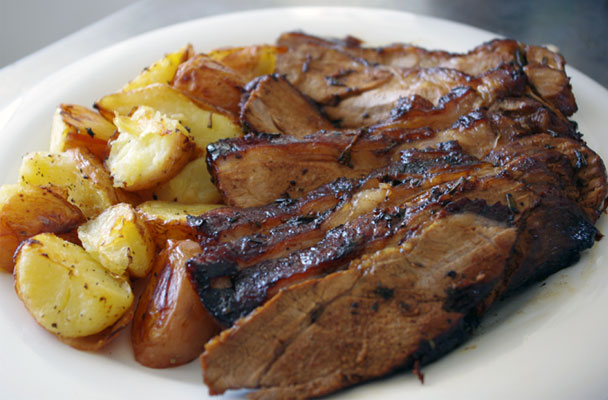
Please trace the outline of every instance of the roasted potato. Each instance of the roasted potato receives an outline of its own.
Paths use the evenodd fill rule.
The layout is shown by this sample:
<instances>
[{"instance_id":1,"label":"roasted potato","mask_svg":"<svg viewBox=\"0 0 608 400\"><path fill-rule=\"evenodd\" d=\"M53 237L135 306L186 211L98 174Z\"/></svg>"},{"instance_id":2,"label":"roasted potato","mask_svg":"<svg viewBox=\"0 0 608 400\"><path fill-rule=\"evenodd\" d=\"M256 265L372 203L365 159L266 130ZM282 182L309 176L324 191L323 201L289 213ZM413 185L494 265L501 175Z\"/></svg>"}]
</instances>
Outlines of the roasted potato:
<instances>
[{"instance_id":1,"label":"roasted potato","mask_svg":"<svg viewBox=\"0 0 608 400\"><path fill-rule=\"evenodd\" d=\"M149 201L141 204L136 208L136 212L146 224L156 243L159 248L164 248L165 242L170 239L177 240L194 239L196 234L192 228L187 224L187 215L197 216L216 208L221 207L221 205L202 204L188 205L173 202L157 201Z\"/></svg>"},{"instance_id":2,"label":"roasted potato","mask_svg":"<svg viewBox=\"0 0 608 400\"><path fill-rule=\"evenodd\" d=\"M13 256L18 246L23 240L43 232L62 233L73 231L86 220L79 208L69 203L63 196L48 189L35 186L14 184L0 187L0 268L9 272L13 272Z\"/></svg>"},{"instance_id":3,"label":"roasted potato","mask_svg":"<svg viewBox=\"0 0 608 400\"><path fill-rule=\"evenodd\" d=\"M237 120L241 109L239 105L244 90L243 89L247 81L234 71L220 63L203 54L198 54L180 65L175 75L172 85L179 90L188 95L196 101L205 104L211 104L230 113Z\"/></svg>"},{"instance_id":4,"label":"roasted potato","mask_svg":"<svg viewBox=\"0 0 608 400\"><path fill-rule=\"evenodd\" d=\"M144 222L140 220L132 206L124 203L112 206L93 219L82 225L78 229L78 236L83 246L87 252L107 269L116 274L121 275L128 271L129 275L135 277L144 277L151 268L155 254L155 243Z\"/></svg>"},{"instance_id":5,"label":"roasted potato","mask_svg":"<svg viewBox=\"0 0 608 400\"><path fill-rule=\"evenodd\" d=\"M78 207L88 219L93 217L117 202L117 197L109 174L98 159L91 153L85 149L76 148L60 153L38 152L30 153L24 156L19 173L21 183L51 188L57 188L65 190L67 194L67 200Z\"/></svg>"},{"instance_id":6,"label":"roasted potato","mask_svg":"<svg viewBox=\"0 0 608 400\"><path fill-rule=\"evenodd\" d=\"M153 190L153 195L155 199L166 201L172 201L184 204L213 204L221 201L221 195L215 186L211 181L211 177L207 169L205 158L202 157L192 161L183 168L182 171L170 180L162 184Z\"/></svg>"},{"instance_id":7,"label":"roasted potato","mask_svg":"<svg viewBox=\"0 0 608 400\"><path fill-rule=\"evenodd\" d=\"M252 46L217 49L209 53L210 58L221 63L237 73L247 82L258 76L272 74L275 70L277 55L286 51L286 48L269 45L256 45Z\"/></svg>"},{"instance_id":8,"label":"roasted potato","mask_svg":"<svg viewBox=\"0 0 608 400\"><path fill-rule=\"evenodd\" d=\"M97 102L96 106L102 115L112 121L116 114L123 115L128 115L139 106L145 105L157 110L171 118L177 119L188 130L189 135L201 152L205 151L208 144L223 138L237 137L242 136L242 131L238 123L226 116L212 109L205 109L201 108L185 95L169 85L163 84L155 84L124 92L115 93L104 97Z\"/></svg>"},{"instance_id":9,"label":"roasted potato","mask_svg":"<svg viewBox=\"0 0 608 400\"><path fill-rule=\"evenodd\" d=\"M113 121L117 127L119 134L109 142L110 150L106 163L114 182L114 186L130 191L148 189L168 180L178 173L190 159L195 149L194 143L190 139L187 131L178 121L160 113L149 107L141 106L136 109L132 116L117 115Z\"/></svg>"},{"instance_id":10,"label":"roasted potato","mask_svg":"<svg viewBox=\"0 0 608 400\"><path fill-rule=\"evenodd\" d=\"M194 51L190 44L175 52L167 55L163 58L150 66L145 68L139 75L122 88L122 91L127 91L157 83L167 83L171 82L175 75L177 69L180 64L187 60L193 55Z\"/></svg>"},{"instance_id":11,"label":"roasted potato","mask_svg":"<svg viewBox=\"0 0 608 400\"><path fill-rule=\"evenodd\" d=\"M24 241L15 255L15 290L34 319L44 328L57 335L69 338L89 336L100 332L116 323L131 306L133 302L133 294L129 282L105 269L81 247L57 237L53 234L43 233Z\"/></svg>"},{"instance_id":12,"label":"roasted potato","mask_svg":"<svg viewBox=\"0 0 608 400\"><path fill-rule=\"evenodd\" d=\"M201 247L194 241L169 242L165 250L161 252L149 281L140 298L134 317L132 331L132 341L135 359L143 365L155 368L165 368L184 364L198 357L203 350L205 343L219 332L219 326L206 311L188 279L186 271L186 261L201 252Z\"/></svg>"},{"instance_id":13,"label":"roasted potato","mask_svg":"<svg viewBox=\"0 0 608 400\"><path fill-rule=\"evenodd\" d=\"M86 148L100 159L104 158L107 142L114 133L116 127L99 114L82 106L70 104L61 104L57 109L54 115L51 131L51 135L50 152L59 153L74 148Z\"/></svg>"}]
</instances>

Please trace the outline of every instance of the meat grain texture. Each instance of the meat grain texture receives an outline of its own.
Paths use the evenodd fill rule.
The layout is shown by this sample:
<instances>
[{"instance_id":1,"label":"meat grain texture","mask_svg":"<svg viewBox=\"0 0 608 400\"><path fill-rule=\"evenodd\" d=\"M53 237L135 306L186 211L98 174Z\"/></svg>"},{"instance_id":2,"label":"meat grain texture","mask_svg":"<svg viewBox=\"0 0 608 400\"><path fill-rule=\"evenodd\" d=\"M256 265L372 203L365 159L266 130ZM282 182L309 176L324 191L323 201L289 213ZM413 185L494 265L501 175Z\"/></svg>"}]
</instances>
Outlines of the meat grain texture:
<instances>
[{"instance_id":1,"label":"meat grain texture","mask_svg":"<svg viewBox=\"0 0 608 400\"><path fill-rule=\"evenodd\" d=\"M222 140L208 147L208 167L228 206L188 220L198 233L203 252L188 262L188 275L204 305L225 330L207 344L201 358L205 382L213 395L240 388L256 389L249 397L279 399L317 397L404 368L416 368L441 356L463 342L492 304L519 288L576 262L582 251L594 245L598 232L594 225L606 205L606 173L602 159L585 144L570 117L577 109L561 55L511 40L494 40L461 55L398 44L380 48L365 48L359 39L327 40L300 33L286 33L277 42L288 50L279 55L275 74L247 84L240 111L241 121L252 133L242 138Z\"/></svg>"}]
</instances>

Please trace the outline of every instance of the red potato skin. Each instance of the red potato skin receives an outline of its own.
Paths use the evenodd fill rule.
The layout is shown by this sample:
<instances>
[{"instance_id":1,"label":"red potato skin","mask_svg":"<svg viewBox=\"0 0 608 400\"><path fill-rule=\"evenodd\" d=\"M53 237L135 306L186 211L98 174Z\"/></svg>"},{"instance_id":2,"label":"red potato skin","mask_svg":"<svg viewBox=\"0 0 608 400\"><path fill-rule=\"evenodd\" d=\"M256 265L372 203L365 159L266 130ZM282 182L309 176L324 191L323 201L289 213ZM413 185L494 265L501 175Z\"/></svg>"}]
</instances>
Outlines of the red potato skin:
<instances>
[{"instance_id":1,"label":"red potato skin","mask_svg":"<svg viewBox=\"0 0 608 400\"><path fill-rule=\"evenodd\" d=\"M219 332L219 327L202 305L187 276L185 267L186 261L200 252L200 246L192 240L178 241L169 240L165 249L159 254L149 280L140 298L134 317L131 336L135 359L142 365L153 368L165 368L183 365L197 358L203 352L205 343Z\"/></svg>"}]
</instances>

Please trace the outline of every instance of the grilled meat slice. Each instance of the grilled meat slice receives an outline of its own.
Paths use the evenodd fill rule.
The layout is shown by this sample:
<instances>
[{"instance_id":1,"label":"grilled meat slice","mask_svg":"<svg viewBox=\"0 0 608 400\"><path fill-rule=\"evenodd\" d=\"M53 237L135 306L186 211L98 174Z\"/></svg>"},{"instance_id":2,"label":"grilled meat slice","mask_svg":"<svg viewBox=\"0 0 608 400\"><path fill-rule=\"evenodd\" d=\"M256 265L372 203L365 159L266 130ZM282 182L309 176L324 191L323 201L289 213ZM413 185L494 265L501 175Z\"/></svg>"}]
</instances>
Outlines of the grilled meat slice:
<instances>
[{"instance_id":1,"label":"grilled meat slice","mask_svg":"<svg viewBox=\"0 0 608 400\"><path fill-rule=\"evenodd\" d=\"M212 244L229 241L245 235L257 233L264 233L293 217L304 215L318 214L337 205L345 196L349 196L356 182L347 178L342 178L311 191L299 199L287 198L280 198L267 205L242 209L230 207L219 208L197 217L189 216L187 221L197 231L199 240L204 244Z\"/></svg>"},{"instance_id":2,"label":"grilled meat slice","mask_svg":"<svg viewBox=\"0 0 608 400\"><path fill-rule=\"evenodd\" d=\"M463 196L483 199L490 203L505 202L508 197L523 210L533 206L539 196L522 184L502 176L506 172L464 154L456 143L441 144L439 149L405 151L398 162L374 172L364 179L333 208L288 219L284 225L273 229L264 234L255 231L231 242L206 247L204 253L191 262L203 302L219 321L228 325L260 304L280 287L290 283L294 279L324 274L343 267L345 263L362 252L371 252L384 247L392 241L399 241L432 219L434 214L448 201L455 201ZM229 286L213 287L213 280L220 277L227 278L233 283Z\"/></svg>"},{"instance_id":3,"label":"grilled meat slice","mask_svg":"<svg viewBox=\"0 0 608 400\"><path fill-rule=\"evenodd\" d=\"M281 45L287 47L292 53L303 52L300 46L309 45L315 45L321 47L337 49L372 64L379 64L399 68L427 68L438 67L456 69L469 75L476 76L505 64L515 61L518 57L517 53L520 49L517 41L506 39L498 39L482 44L465 54L457 54L444 51L428 50L420 47L404 44L394 44L383 47L362 48L362 41L352 37L348 37L343 40L328 40L298 32L282 33L277 42ZM285 58L295 56L295 54L284 54Z\"/></svg>"},{"instance_id":4,"label":"grilled meat slice","mask_svg":"<svg viewBox=\"0 0 608 400\"><path fill-rule=\"evenodd\" d=\"M405 182L394 182L393 193L372 212L358 216L332 230L316 245L277 259L270 258L251 266L224 268L223 275L215 265L196 264L201 258L190 261L190 272L207 307L226 324L241 316L234 326L207 345L202 358L206 381L212 393L220 393L227 389L245 387L262 388L258 396L318 396L358 382L382 375L398 367L432 359L461 341L465 336L458 323L476 319L498 298L532 280L539 279L576 260L581 251L593 244L597 231L577 205L561 194L558 174L540 162L534 172L537 181L525 181L527 170L500 168L471 170L467 178L439 184L408 198L400 188ZM375 318L379 309L391 304L381 321L389 326L391 318L408 315L407 322L386 336ZM350 296L345 304L340 299L354 287L367 270L361 266L366 264L371 275L364 292L354 300ZM503 229L511 229L508 240L497 239L485 229L496 222ZM351 317L362 327L377 326L372 336L352 334ZM393 270L404 261L419 272L409 284L399 280L410 274L405 270ZM362 347L392 354L389 364L360 351ZM231 360L237 350L256 359L248 358L235 369ZM212 287L211 278L228 278L233 286ZM435 352L426 342L448 340L449 344ZM332 346L322 347L332 361L318 356L318 345L331 340ZM422 284L430 297L419 297L410 291ZM340 283L340 276L357 276L345 286ZM430 173L440 162L427 169L422 156L420 168ZM448 278L460 281L444 287L440 281ZM440 303L436 308L427 308L432 298ZM540 155L522 155L520 163ZM465 269L481 266L482 270L472 273ZM390 197L400 206L381 208L392 203ZM396 256L383 261L387 252ZM368 356L375 360L371 365L365 362ZM493 260L486 265L482 257L488 257ZM498 241L505 246L486 245ZM417 169L407 163L410 173Z\"/></svg>"},{"instance_id":5,"label":"grilled meat slice","mask_svg":"<svg viewBox=\"0 0 608 400\"><path fill-rule=\"evenodd\" d=\"M496 102L490 106L488 112L495 130L503 136L508 137L511 142L521 137L544 132L549 133L553 136L558 137L567 137L578 140L582 137L577 130L577 124L568 120L561 113L557 113L550 107L544 106L543 101L528 91L525 96L504 98Z\"/></svg>"},{"instance_id":6,"label":"grilled meat slice","mask_svg":"<svg viewBox=\"0 0 608 400\"><path fill-rule=\"evenodd\" d=\"M300 33L286 33L279 38L278 43L288 48L288 51L280 56L277 66L277 72L287 75L288 79L298 87L303 93L308 94L308 88L298 86L298 82L305 82L304 75L319 82L318 87L322 87L322 76L316 76L321 71L327 76L349 69L340 68L340 61L336 60L328 70L317 68L310 72L304 66L316 59L326 51L336 54L341 53L367 64L375 65L380 69L387 67L398 76L406 69L446 68L453 69L472 76L479 76L502 65L511 64L523 69L530 85L558 112L568 116L573 114L578 109L565 70L565 62L562 56L543 47L525 45L512 40L496 40L483 44L464 54L456 54L443 51L431 51L413 46L401 44L396 44L379 48L364 48L360 40L350 37L343 40L327 40ZM339 96L333 100L337 103L345 98ZM366 90L356 91L357 95ZM388 85L385 80L381 85ZM328 104L327 100L320 104ZM387 87L394 87L393 83Z\"/></svg>"},{"instance_id":7,"label":"grilled meat slice","mask_svg":"<svg viewBox=\"0 0 608 400\"><path fill-rule=\"evenodd\" d=\"M314 45L305 44L295 51L291 49L278 56L275 71L283 76L304 94L312 99L320 105L335 103L345 98L376 87L392 77L392 72L384 68L377 68L366 61L352 56L340 50Z\"/></svg>"},{"instance_id":8,"label":"grilled meat slice","mask_svg":"<svg viewBox=\"0 0 608 400\"><path fill-rule=\"evenodd\" d=\"M263 76L249 83L245 89L246 93L243 97L240 109L240 119L245 131L259 133L281 133L301 137L322 130L334 130L335 128L311 101L305 97L283 77L275 74Z\"/></svg>"},{"instance_id":9,"label":"grilled meat slice","mask_svg":"<svg viewBox=\"0 0 608 400\"><path fill-rule=\"evenodd\" d=\"M278 198L297 198L313 189L340 177L361 178L373 170L389 164L401 150L412 148L422 148L444 141L457 140L466 152L480 158L496 145L497 138L488 119L482 110L460 117L451 128L435 132L432 128L408 129L390 126L381 126L374 130L320 133L301 138L271 135L246 136L242 138L223 140L209 146L207 158L209 168L215 182L227 204L240 207L251 207L267 204ZM442 114L432 109L428 114L427 125L433 127L435 118L442 127ZM417 118L422 119L423 112L417 112ZM453 112L451 107L445 107L446 112Z\"/></svg>"},{"instance_id":10,"label":"grilled meat slice","mask_svg":"<svg viewBox=\"0 0 608 400\"><path fill-rule=\"evenodd\" d=\"M600 157L583 143L574 139L554 137L546 133L524 137L515 142L500 146L490 152L486 158L489 162L523 172L525 181L530 182L538 182L540 177L535 175L539 166L552 170L558 178L557 184L569 199L578 203L591 221L595 222L606 207L607 189L606 182L607 178L605 166Z\"/></svg>"},{"instance_id":11,"label":"grilled meat slice","mask_svg":"<svg viewBox=\"0 0 608 400\"><path fill-rule=\"evenodd\" d=\"M469 167L482 168L491 166L461 152L462 148L456 141L439 143L436 150L430 149L419 150L413 149L400 151L399 162L378 170L361 180L342 178L311 191L299 198L282 198L264 206L241 209L232 207L218 208L199 217L189 217L189 223L197 231L199 240L206 245L227 242L248 235L269 234L273 228L287 221L295 221L298 225L306 220L310 222L330 210L339 209L341 214L352 215L352 211L348 211L350 201L357 203L357 208L361 209L362 197L366 203L370 197L378 198L378 195L352 196L355 189L368 189L383 183L395 184L409 180L419 191L427 188L426 184L432 184L461 178L463 174L462 167L466 175ZM433 182L423 180L424 175L433 176ZM335 225L339 224L336 217L332 216ZM379 197L384 200L385 193ZM445 165L451 165L448 170Z\"/></svg>"},{"instance_id":12,"label":"grilled meat slice","mask_svg":"<svg viewBox=\"0 0 608 400\"><path fill-rule=\"evenodd\" d=\"M450 349L463 340L473 322L470 310L500 282L505 263L516 236L516 230L505 223L469 212L442 217L400 246L390 247L353 262L347 270L331 274L324 278L309 280L284 290L263 306L208 343L201 360L205 372L204 378L212 393L221 393L230 388L262 388L253 398L306 398L320 396L352 384L385 374L399 367L411 366L414 361L424 361Z\"/></svg>"},{"instance_id":13,"label":"grilled meat slice","mask_svg":"<svg viewBox=\"0 0 608 400\"><path fill-rule=\"evenodd\" d=\"M381 123L386 121L401 120L408 108L399 104L401 99L408 99L414 96L422 97L438 109L442 109L444 104L449 102L452 98L462 96L467 87L472 91L466 109L460 109L460 115L470 112L481 107L488 107L497 100L506 96L517 96L523 93L526 80L524 75L519 73L517 68L511 65L504 65L499 68L486 72L476 79L455 70L439 68L406 70L402 72L398 71L389 79L376 87L351 96L335 104L325 105L323 109L330 119L337 122L341 127L348 128L364 127ZM447 119L444 128L453 123L455 119Z\"/></svg>"}]
</instances>

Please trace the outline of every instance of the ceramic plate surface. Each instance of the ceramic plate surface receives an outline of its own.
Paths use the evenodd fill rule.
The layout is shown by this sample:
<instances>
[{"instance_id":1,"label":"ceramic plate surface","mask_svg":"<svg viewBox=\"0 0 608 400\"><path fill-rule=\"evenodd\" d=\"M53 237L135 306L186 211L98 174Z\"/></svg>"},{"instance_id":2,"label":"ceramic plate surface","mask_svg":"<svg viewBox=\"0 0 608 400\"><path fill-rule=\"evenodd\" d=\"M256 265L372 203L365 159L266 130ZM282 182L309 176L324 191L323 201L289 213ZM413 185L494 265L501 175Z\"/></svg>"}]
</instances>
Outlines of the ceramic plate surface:
<instances>
[{"instance_id":1,"label":"ceramic plate surface","mask_svg":"<svg viewBox=\"0 0 608 400\"><path fill-rule=\"evenodd\" d=\"M606 343L608 328L608 240L604 239L583 255L579 263L528 289L490 312L473 338L455 351L423 369L425 380L424 386L408 371L338 393L330 398L357 399L539 399L575 399L602 398L608 395L608 347ZM465 51L497 36L488 32L447 21L394 11L347 8L284 8L232 14L187 22L135 37L94 54L54 74L23 96L0 132L0 183L15 183L21 156L29 151L48 149L52 113L60 102L90 105L95 100L120 88L145 66L190 42L200 53L221 46L273 43L281 32L300 29L316 35L343 36L350 34L364 39L368 45L409 42L430 48ZM144 368L134 361L129 345L128 335L124 334L101 353L80 352L62 344L35 323L14 293L12 275L0 274L0 392L3 399L181 399L206 399L207 394L197 361L176 369L158 370ZM607 160L606 116L608 108L608 91L576 70L568 69L580 110L574 117L590 147ZM606 234L608 217L604 216L599 223L600 230ZM241 391L229 393L224 398L240 398L246 393Z\"/></svg>"}]
</instances>

